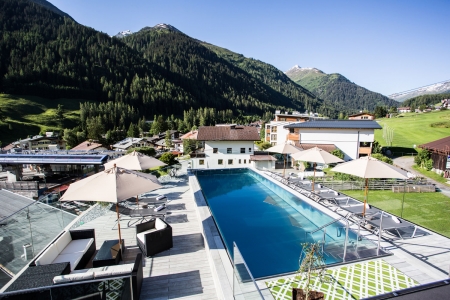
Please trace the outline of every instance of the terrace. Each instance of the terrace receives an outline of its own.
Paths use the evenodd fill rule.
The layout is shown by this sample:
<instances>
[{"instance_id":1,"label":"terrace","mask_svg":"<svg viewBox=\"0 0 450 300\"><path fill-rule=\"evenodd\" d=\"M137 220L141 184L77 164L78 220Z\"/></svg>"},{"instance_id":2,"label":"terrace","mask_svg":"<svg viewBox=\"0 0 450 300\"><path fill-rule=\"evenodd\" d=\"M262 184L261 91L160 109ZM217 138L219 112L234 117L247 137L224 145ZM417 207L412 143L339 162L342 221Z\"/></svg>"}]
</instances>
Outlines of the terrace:
<instances>
[{"instance_id":1,"label":"terrace","mask_svg":"<svg viewBox=\"0 0 450 300\"><path fill-rule=\"evenodd\" d=\"M226 251L219 233L194 176L190 175L165 182L163 188L155 191L151 194L162 194L168 197L166 221L173 227L173 248L153 256L143 258L143 281L141 293L141 299L242 299L261 298L254 289L246 294L247 283L240 283L239 288L234 281L233 265ZM407 278L395 285L380 288L375 292L378 294L418 284L424 284L448 278L448 272L450 257L450 239L425 229L419 228L428 234L409 239L401 239L387 235L383 235L381 246L393 254L386 257L328 268L330 273L336 280L336 286L342 286L358 299L373 295L355 290L354 278L347 277L343 274L357 274L364 280L361 269L373 270L372 273L381 270L395 271ZM79 226L75 229L84 229L95 228L97 250L105 240L116 239L118 234L115 211L109 210L105 214L92 220L76 221ZM256 283L265 299L288 299L291 283L301 281L293 279L293 275L259 280ZM127 227L130 217L123 214L120 221L122 237L125 241L126 249L122 263L131 263L140 251L136 243L135 227ZM361 232L366 238L376 240L376 236L366 230ZM342 299L346 297L337 296L329 299ZM281 183L274 181L278 185L288 188ZM302 197L298 192L290 191L296 195ZM354 230L357 224L352 224Z\"/></svg>"}]
</instances>

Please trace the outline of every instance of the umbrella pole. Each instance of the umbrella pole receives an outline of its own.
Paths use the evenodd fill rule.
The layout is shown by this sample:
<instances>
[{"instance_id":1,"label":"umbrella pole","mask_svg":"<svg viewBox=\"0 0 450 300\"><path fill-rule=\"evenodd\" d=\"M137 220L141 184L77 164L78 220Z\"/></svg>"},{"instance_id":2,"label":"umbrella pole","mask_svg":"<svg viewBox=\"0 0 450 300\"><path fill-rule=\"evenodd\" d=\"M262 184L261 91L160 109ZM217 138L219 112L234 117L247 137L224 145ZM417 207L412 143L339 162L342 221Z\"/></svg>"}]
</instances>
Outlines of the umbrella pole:
<instances>
[{"instance_id":1,"label":"umbrella pole","mask_svg":"<svg viewBox=\"0 0 450 300\"><path fill-rule=\"evenodd\" d=\"M314 166L313 164L314 168L313 178L312 185L312 192L314 192L315 178L316 168L316 164L314 161Z\"/></svg>"},{"instance_id":2,"label":"umbrella pole","mask_svg":"<svg viewBox=\"0 0 450 300\"><path fill-rule=\"evenodd\" d=\"M138 196L137 194L136 199L137 209L139 209L139 201Z\"/></svg>"},{"instance_id":3,"label":"umbrella pole","mask_svg":"<svg viewBox=\"0 0 450 300\"><path fill-rule=\"evenodd\" d=\"M284 166L283 173L283 177L285 177L285 173L286 163L286 154L282 157L284 157Z\"/></svg>"},{"instance_id":4,"label":"umbrella pole","mask_svg":"<svg viewBox=\"0 0 450 300\"><path fill-rule=\"evenodd\" d=\"M365 181L365 187L364 200L363 215L362 213L363 218L365 216L366 206L367 201L368 187L368 178L366 178Z\"/></svg>"},{"instance_id":5,"label":"umbrella pole","mask_svg":"<svg viewBox=\"0 0 450 300\"><path fill-rule=\"evenodd\" d=\"M118 223L119 239L119 246L121 254L122 256L122 252L121 237L120 221L119 216L118 205L116 202L116 210ZM122 258L123 260L123 257Z\"/></svg>"}]
</instances>

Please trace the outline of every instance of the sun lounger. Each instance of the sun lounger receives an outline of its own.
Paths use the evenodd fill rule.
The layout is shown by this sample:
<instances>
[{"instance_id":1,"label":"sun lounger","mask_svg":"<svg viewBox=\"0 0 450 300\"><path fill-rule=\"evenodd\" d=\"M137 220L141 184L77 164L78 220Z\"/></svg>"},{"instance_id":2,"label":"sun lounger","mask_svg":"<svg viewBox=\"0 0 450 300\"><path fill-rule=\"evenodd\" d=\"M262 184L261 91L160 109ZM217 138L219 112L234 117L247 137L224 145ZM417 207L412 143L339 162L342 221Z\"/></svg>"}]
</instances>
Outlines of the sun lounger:
<instances>
[{"instance_id":1,"label":"sun lounger","mask_svg":"<svg viewBox=\"0 0 450 300\"><path fill-rule=\"evenodd\" d=\"M384 212L380 211L380 213L374 215L370 215L366 218L366 222L376 228L376 231L380 230L380 225L382 231L389 232L395 232L402 240L403 237L399 230L405 228L413 227L414 229L410 237L414 238L417 230L417 226L415 224L388 214Z\"/></svg>"},{"instance_id":2,"label":"sun lounger","mask_svg":"<svg viewBox=\"0 0 450 300\"><path fill-rule=\"evenodd\" d=\"M133 219L128 222L128 227L130 227L135 224L137 223L141 223L148 220L146 219L149 217L158 217L164 220L167 213L167 208L162 209L156 212L154 208L149 208L145 209L137 209L133 210L130 214L130 218L138 218L133 220Z\"/></svg>"},{"instance_id":3,"label":"sun lounger","mask_svg":"<svg viewBox=\"0 0 450 300\"><path fill-rule=\"evenodd\" d=\"M344 206L339 206L339 210L340 209L344 210L351 214L358 216L362 216L362 215L364 211L364 204L359 203L358 205ZM365 216L368 216L377 214L382 213L380 212L382 211L367 204L366 203Z\"/></svg>"},{"instance_id":4,"label":"sun lounger","mask_svg":"<svg viewBox=\"0 0 450 300\"><path fill-rule=\"evenodd\" d=\"M328 201L338 206L351 206L360 205L363 203L350 197L346 196L347 197L340 197L328 198Z\"/></svg>"}]
</instances>

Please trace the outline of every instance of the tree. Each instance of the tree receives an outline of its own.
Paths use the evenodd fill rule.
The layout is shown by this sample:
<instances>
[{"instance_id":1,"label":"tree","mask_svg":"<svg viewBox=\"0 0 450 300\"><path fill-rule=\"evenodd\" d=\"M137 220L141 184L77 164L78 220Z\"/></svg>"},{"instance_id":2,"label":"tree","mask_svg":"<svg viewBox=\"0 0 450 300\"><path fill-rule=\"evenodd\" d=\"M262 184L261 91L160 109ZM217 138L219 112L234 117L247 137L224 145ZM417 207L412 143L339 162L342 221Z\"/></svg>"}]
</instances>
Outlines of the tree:
<instances>
[{"instance_id":1,"label":"tree","mask_svg":"<svg viewBox=\"0 0 450 300\"><path fill-rule=\"evenodd\" d=\"M168 148L172 147L172 144L171 135L169 130L166 131L165 140L165 146Z\"/></svg>"},{"instance_id":2,"label":"tree","mask_svg":"<svg viewBox=\"0 0 450 300\"><path fill-rule=\"evenodd\" d=\"M183 142L183 148L184 154L186 154L194 152L198 147L198 145L197 140L191 139L184 139Z\"/></svg>"},{"instance_id":3,"label":"tree","mask_svg":"<svg viewBox=\"0 0 450 300\"><path fill-rule=\"evenodd\" d=\"M69 129L65 129L64 132L63 138L66 142L67 146L72 147L70 148L74 147L79 144L78 142L78 138L76 133L75 130Z\"/></svg>"},{"instance_id":4,"label":"tree","mask_svg":"<svg viewBox=\"0 0 450 300\"><path fill-rule=\"evenodd\" d=\"M0 107L0 121L5 122L7 117L7 115Z\"/></svg>"},{"instance_id":5,"label":"tree","mask_svg":"<svg viewBox=\"0 0 450 300\"><path fill-rule=\"evenodd\" d=\"M321 282L325 281L326 272L325 267L325 261L321 247L320 242L314 243L302 243L301 263L299 268L297 272L299 274L298 279L306 280L303 290L303 299L308 300L314 294L318 294L323 296L323 293L317 292L312 292L311 289L312 285L311 280L311 276L318 277Z\"/></svg>"},{"instance_id":6,"label":"tree","mask_svg":"<svg viewBox=\"0 0 450 300\"><path fill-rule=\"evenodd\" d=\"M56 112L56 117L61 127L63 126L64 118L64 112L63 105L59 104L58 104Z\"/></svg>"},{"instance_id":7,"label":"tree","mask_svg":"<svg viewBox=\"0 0 450 300\"><path fill-rule=\"evenodd\" d=\"M431 170L433 166L433 162L431 158L431 154L428 150L424 149L419 149L418 152L417 156L415 156L414 161L418 167L419 166L420 168L424 168L428 170Z\"/></svg>"},{"instance_id":8,"label":"tree","mask_svg":"<svg viewBox=\"0 0 450 300\"><path fill-rule=\"evenodd\" d=\"M139 137L140 134L139 127L135 125L132 123L131 122L129 128L127 132L127 137Z\"/></svg>"},{"instance_id":9,"label":"tree","mask_svg":"<svg viewBox=\"0 0 450 300\"><path fill-rule=\"evenodd\" d=\"M263 142L259 144L258 143L258 148L262 151L267 149L271 147L272 147L271 143L267 142Z\"/></svg>"},{"instance_id":10,"label":"tree","mask_svg":"<svg viewBox=\"0 0 450 300\"><path fill-rule=\"evenodd\" d=\"M382 118L386 116L387 112L386 108L383 106L376 106L374 113L376 118Z\"/></svg>"},{"instance_id":11,"label":"tree","mask_svg":"<svg viewBox=\"0 0 450 300\"><path fill-rule=\"evenodd\" d=\"M104 126L102 122L100 117L93 117L95 118L91 118L87 119L87 132L88 138L95 140L100 140L104 131Z\"/></svg>"},{"instance_id":12,"label":"tree","mask_svg":"<svg viewBox=\"0 0 450 300\"><path fill-rule=\"evenodd\" d=\"M336 149L332 151L331 154L338 157L342 159L344 159L345 155L343 151L339 149Z\"/></svg>"},{"instance_id":13,"label":"tree","mask_svg":"<svg viewBox=\"0 0 450 300\"><path fill-rule=\"evenodd\" d=\"M379 143L378 141L374 140L374 142L372 144L372 154L378 153L382 153L382 147Z\"/></svg>"},{"instance_id":14,"label":"tree","mask_svg":"<svg viewBox=\"0 0 450 300\"><path fill-rule=\"evenodd\" d=\"M263 123L262 126L260 130L260 136L261 140L265 140L265 126Z\"/></svg>"},{"instance_id":15,"label":"tree","mask_svg":"<svg viewBox=\"0 0 450 300\"><path fill-rule=\"evenodd\" d=\"M161 161L167 164L168 165L172 165L176 163L175 157L172 153L168 152L164 152L159 159Z\"/></svg>"}]
</instances>

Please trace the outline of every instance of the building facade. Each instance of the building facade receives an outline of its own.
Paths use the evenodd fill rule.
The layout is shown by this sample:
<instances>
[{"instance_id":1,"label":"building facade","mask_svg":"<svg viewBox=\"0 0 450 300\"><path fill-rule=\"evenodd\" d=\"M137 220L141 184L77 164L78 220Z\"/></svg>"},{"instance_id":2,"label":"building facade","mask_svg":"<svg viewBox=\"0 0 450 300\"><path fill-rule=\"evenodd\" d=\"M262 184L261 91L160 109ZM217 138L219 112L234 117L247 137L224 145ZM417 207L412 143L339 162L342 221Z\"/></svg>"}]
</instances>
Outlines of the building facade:
<instances>
[{"instance_id":1,"label":"building facade","mask_svg":"<svg viewBox=\"0 0 450 300\"><path fill-rule=\"evenodd\" d=\"M373 114L362 112L361 113L350 115L348 117L349 120L373 120L375 119L375 115Z\"/></svg>"},{"instance_id":2,"label":"building facade","mask_svg":"<svg viewBox=\"0 0 450 300\"><path fill-rule=\"evenodd\" d=\"M254 141L260 140L256 127L231 125L225 126L203 126L198 129L197 141L204 141L204 152L196 153L191 154L191 168L197 169L202 168L213 169L250 167L250 158L254 153Z\"/></svg>"}]
</instances>

